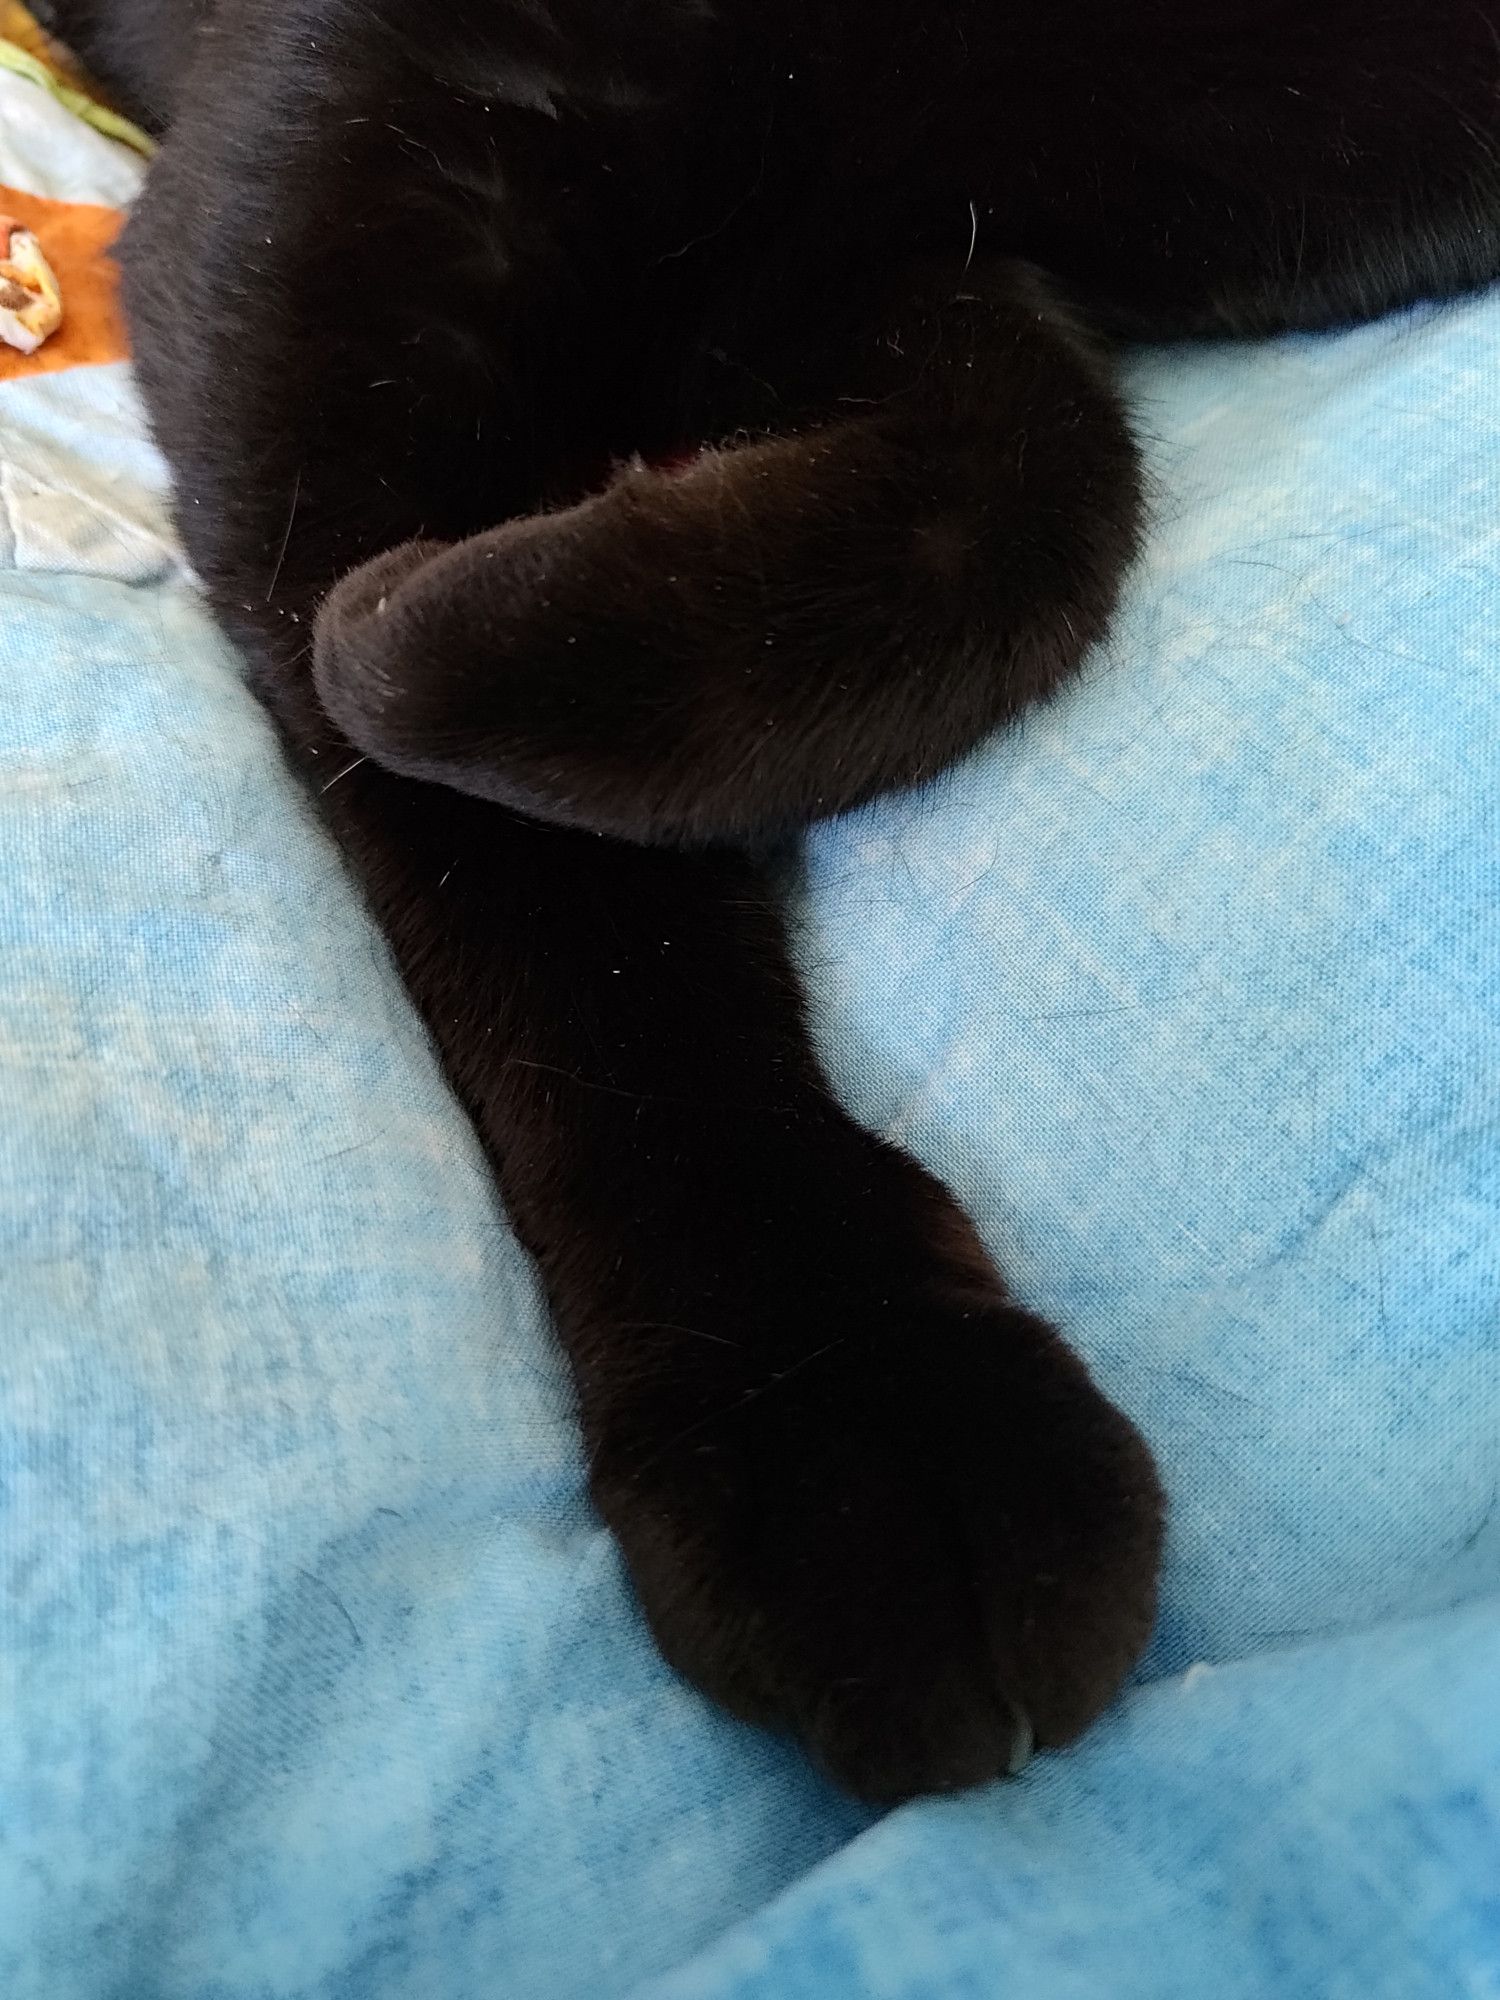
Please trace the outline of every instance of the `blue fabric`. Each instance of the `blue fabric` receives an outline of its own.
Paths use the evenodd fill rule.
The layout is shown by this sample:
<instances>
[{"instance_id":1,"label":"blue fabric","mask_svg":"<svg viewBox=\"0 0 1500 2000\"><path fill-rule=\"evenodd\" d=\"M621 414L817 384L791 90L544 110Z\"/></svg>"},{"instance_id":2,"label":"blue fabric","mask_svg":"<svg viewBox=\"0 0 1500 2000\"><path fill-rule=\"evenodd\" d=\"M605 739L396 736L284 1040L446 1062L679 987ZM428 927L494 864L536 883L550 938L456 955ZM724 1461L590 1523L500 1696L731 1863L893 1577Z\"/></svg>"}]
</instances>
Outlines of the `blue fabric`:
<instances>
[{"instance_id":1,"label":"blue fabric","mask_svg":"<svg viewBox=\"0 0 1500 2000\"><path fill-rule=\"evenodd\" d=\"M790 1749L717 1715L655 1661L609 1542L587 1512L565 1385L528 1271L386 956L190 590L165 560L69 567L52 552L0 575L0 1736L0 1988L9 2000L842 2000L1201 2000L1496 2000L1500 1975L1500 698L1494 466L1500 462L1500 300L1329 339L1143 359L1131 375L1156 474L1156 534L1115 639L1082 684L936 787L817 833L795 884L822 1041L848 1102L954 1183L1025 1296L1064 1325L1158 1446L1174 1504L1162 1619L1138 1685L1093 1737L1006 1786L873 1822L829 1793ZM0 471L20 434L0 401Z\"/></svg>"}]
</instances>

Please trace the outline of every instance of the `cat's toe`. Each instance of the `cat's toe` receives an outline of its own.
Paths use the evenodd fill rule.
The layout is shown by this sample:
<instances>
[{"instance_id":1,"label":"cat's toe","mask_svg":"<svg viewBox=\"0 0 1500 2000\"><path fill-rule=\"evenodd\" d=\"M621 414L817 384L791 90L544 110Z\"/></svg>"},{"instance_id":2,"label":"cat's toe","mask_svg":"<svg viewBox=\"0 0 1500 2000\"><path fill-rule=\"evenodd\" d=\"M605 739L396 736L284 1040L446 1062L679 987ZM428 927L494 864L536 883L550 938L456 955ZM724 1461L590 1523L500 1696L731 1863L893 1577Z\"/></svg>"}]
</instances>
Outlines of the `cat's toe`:
<instances>
[{"instance_id":1,"label":"cat's toe","mask_svg":"<svg viewBox=\"0 0 1500 2000\"><path fill-rule=\"evenodd\" d=\"M634 799L642 718L650 718L653 662L611 616L608 591L595 566L609 553L607 494L559 512L515 519L454 545L411 541L346 575L320 606L314 634L314 680L324 709L356 748L390 771L471 794L536 817L632 836L636 829ZM619 795L619 814L612 819L606 802Z\"/></svg>"},{"instance_id":2,"label":"cat's toe","mask_svg":"<svg viewBox=\"0 0 1500 2000\"><path fill-rule=\"evenodd\" d=\"M412 739L414 698L429 652L411 621L405 588L439 561L445 550L441 544L414 539L386 552L345 575L321 605L315 625L314 677L323 708L353 745L378 761L399 764Z\"/></svg>"},{"instance_id":3,"label":"cat's toe","mask_svg":"<svg viewBox=\"0 0 1500 2000\"><path fill-rule=\"evenodd\" d=\"M966 1790L1004 1776L1018 1775L1030 1760L1036 1744L1029 1719L987 1672L951 1664L927 1686L899 1688L876 1677L853 1679L830 1690L804 1731L815 1760L840 1787L875 1804L891 1806L922 1795Z\"/></svg>"}]
</instances>

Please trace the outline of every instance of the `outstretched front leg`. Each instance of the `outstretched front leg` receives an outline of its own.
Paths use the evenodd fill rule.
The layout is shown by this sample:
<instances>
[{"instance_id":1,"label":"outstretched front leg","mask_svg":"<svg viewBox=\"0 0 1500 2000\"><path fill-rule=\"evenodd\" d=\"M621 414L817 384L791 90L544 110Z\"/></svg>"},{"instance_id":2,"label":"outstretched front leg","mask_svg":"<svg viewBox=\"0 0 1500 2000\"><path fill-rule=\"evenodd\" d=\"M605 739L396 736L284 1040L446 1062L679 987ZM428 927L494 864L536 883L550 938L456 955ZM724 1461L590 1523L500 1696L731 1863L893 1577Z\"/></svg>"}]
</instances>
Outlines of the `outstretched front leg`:
<instances>
[{"instance_id":1,"label":"outstretched front leg","mask_svg":"<svg viewBox=\"0 0 1500 2000\"><path fill-rule=\"evenodd\" d=\"M675 467L630 464L604 489L571 508L509 522L455 545L410 542L345 581L326 605L319 626L318 680L324 702L353 742L385 766L560 822L642 841L699 842L773 833L932 775L1067 676L1104 629L1137 534L1139 490L1135 451L1102 354L1039 275L1021 264L955 261L910 270L820 364L827 400L772 434L713 446Z\"/></svg>"},{"instance_id":2,"label":"outstretched front leg","mask_svg":"<svg viewBox=\"0 0 1500 2000\"><path fill-rule=\"evenodd\" d=\"M794 1733L837 1782L877 1802L982 1782L1076 1735L1109 1701L1149 1635L1161 1528L1161 1494L1147 1448L1054 1330L1015 1301L949 1192L905 1155L857 1127L833 1101L808 1042L776 907L759 872L739 858L624 845L515 821L492 806L392 777L366 763L329 794L464 1098L495 1155L512 1215L539 1262L575 1378L595 1500L620 1544L651 1628L670 1662L738 1715Z\"/></svg>"}]
</instances>

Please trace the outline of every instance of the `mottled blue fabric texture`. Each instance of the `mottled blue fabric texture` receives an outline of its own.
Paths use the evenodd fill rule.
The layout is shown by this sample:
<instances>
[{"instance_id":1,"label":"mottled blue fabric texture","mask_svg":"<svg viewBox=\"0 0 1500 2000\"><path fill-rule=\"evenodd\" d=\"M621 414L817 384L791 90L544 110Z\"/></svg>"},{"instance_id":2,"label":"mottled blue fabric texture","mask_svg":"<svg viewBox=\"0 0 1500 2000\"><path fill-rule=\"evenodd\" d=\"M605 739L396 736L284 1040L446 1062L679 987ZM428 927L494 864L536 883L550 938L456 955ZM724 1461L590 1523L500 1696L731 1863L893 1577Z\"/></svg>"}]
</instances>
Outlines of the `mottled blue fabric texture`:
<instances>
[{"instance_id":1,"label":"mottled blue fabric texture","mask_svg":"<svg viewBox=\"0 0 1500 2000\"><path fill-rule=\"evenodd\" d=\"M658 1664L584 1491L566 1384L527 1268L384 950L169 548L109 495L131 479L129 384L108 407L0 398L0 664L0 1993L15 2000L1203 2000L1498 2000L1500 1969L1500 300L1332 338L1146 358L1129 371L1155 477L1155 533L1115 637L1080 685L932 789L818 831L789 881L826 1056L848 1103L951 1180L1025 1297L1064 1325L1158 1447L1174 1504L1160 1631L1135 1688L1089 1740L1000 1788L873 1821L829 1793L791 1749L719 1716Z\"/></svg>"}]
</instances>

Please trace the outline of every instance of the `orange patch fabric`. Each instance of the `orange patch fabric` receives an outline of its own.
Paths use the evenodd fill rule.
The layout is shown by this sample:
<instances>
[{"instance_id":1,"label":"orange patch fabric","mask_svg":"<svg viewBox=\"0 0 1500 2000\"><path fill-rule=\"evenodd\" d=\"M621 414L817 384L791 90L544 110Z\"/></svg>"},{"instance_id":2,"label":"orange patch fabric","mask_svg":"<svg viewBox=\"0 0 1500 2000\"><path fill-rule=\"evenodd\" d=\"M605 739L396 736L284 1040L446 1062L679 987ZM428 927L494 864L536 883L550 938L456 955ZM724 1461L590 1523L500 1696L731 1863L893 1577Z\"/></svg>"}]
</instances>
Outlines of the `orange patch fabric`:
<instances>
[{"instance_id":1,"label":"orange patch fabric","mask_svg":"<svg viewBox=\"0 0 1500 2000\"><path fill-rule=\"evenodd\" d=\"M0 343L0 382L127 358L128 342L118 298L118 273L110 252L125 219L118 209L90 204L59 202L0 185L0 210L34 233L57 278L62 296L64 318L59 330L29 357Z\"/></svg>"},{"instance_id":2,"label":"orange patch fabric","mask_svg":"<svg viewBox=\"0 0 1500 2000\"><path fill-rule=\"evenodd\" d=\"M89 88L64 53L41 28L19 0L0 0L0 34L43 62L71 83L81 88Z\"/></svg>"},{"instance_id":3,"label":"orange patch fabric","mask_svg":"<svg viewBox=\"0 0 1500 2000\"><path fill-rule=\"evenodd\" d=\"M0 0L0 37L12 42L43 64L64 82L107 109L116 109L109 99L76 64L64 48L42 29L20 0Z\"/></svg>"}]
</instances>

